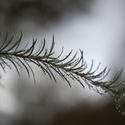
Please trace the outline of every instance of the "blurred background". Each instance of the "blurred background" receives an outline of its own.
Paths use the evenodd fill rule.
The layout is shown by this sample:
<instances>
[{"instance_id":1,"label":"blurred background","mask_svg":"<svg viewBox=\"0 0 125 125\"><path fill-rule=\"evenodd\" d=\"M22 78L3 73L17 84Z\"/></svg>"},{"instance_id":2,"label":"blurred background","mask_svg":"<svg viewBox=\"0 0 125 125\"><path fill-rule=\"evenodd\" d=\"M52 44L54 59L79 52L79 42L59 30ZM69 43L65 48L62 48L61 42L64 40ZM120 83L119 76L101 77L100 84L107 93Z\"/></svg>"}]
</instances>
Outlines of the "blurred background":
<instances>
[{"instance_id":1,"label":"blurred background","mask_svg":"<svg viewBox=\"0 0 125 125\"><path fill-rule=\"evenodd\" d=\"M28 42L32 42L32 37L36 38L41 42L45 37L49 48L52 40L53 33L55 37L56 46L55 49L58 54L62 46L65 48L64 55L69 52L72 48L74 52L80 49L84 51L84 57L86 61L90 64L93 58L96 66L100 62L102 63L102 67L107 66L112 68L112 71L117 71L119 68L124 67L124 52L125 44L124 42L125 38L124 34L125 26L125 17L124 13L125 9L125 0L54 0L0 0L0 31L4 32L8 31L12 33L19 34L21 30L24 34L24 39L23 37L24 44ZM92 90L87 89L89 88L83 89L78 83L72 82L72 89L63 81L59 79L56 84L43 74L38 68L33 65L32 67L35 71L37 82L34 86L33 80L25 77L25 71L22 71L22 78L18 79L16 72L13 70L7 70L6 75L0 68L0 125L84 125L88 125L92 124L101 125L119 125L125 124L125 117L123 116L116 110L112 100L108 95L101 96L97 93Z\"/></svg>"}]
</instances>

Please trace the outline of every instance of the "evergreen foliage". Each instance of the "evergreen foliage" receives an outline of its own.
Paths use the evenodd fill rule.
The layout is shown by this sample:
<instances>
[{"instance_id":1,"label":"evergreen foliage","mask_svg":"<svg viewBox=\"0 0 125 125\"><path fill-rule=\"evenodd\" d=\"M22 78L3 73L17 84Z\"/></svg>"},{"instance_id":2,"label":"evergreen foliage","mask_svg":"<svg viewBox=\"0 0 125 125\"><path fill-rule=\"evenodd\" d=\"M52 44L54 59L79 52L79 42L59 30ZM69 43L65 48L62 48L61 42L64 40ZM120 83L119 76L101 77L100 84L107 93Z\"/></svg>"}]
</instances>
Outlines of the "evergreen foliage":
<instances>
[{"instance_id":1,"label":"evergreen foliage","mask_svg":"<svg viewBox=\"0 0 125 125\"><path fill-rule=\"evenodd\" d=\"M37 66L42 70L44 74L48 75L52 80L57 81L55 74L55 73L59 75L63 80L67 82L70 87L71 87L71 80L76 81L81 84L82 87L86 87L84 86L86 85L90 88L96 87L96 89L99 93L98 87L102 88L103 89L105 93L109 93L116 101L118 105L122 104L122 108L124 103L124 98L121 98L124 96L125 90L124 79L123 81L119 81L122 71L122 70L118 73L114 75L114 77L110 80L106 80L106 78L111 70L106 67L101 71L99 71L100 66L100 62L99 64L95 69L93 61L92 62L90 67L89 67L84 59L82 50L79 50L79 57L77 51L73 56L72 54L73 50L70 51L66 56L62 58L63 51L63 47L62 50L58 56L55 56L54 46L55 46L54 36L53 35L52 43L50 49L46 49L46 40L44 39L42 44L37 50L36 43L37 45L37 40L33 39L32 45L30 47L26 46L25 48L21 49L20 50L21 41L23 36L22 32L21 34L18 39L19 40L15 40L13 35L11 38L7 32L4 36L4 33L1 33L0 36L1 38L0 43L0 66L5 72L7 67L11 68L13 64L13 68L14 66L16 70L19 76L20 76L20 67L24 68L30 78L31 73L32 75L35 83L36 81L34 72L31 66L31 62ZM119 82L119 84L115 83ZM10 63L12 64L11 66Z\"/></svg>"}]
</instances>

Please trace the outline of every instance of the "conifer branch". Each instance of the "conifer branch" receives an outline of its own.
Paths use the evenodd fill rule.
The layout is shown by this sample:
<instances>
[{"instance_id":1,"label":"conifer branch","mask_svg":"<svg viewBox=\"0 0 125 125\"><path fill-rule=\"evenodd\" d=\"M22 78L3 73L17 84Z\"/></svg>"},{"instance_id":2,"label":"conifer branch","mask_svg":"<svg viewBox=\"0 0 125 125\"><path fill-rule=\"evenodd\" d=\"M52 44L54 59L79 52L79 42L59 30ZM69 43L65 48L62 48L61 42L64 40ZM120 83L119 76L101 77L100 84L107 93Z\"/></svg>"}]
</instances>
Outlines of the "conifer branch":
<instances>
[{"instance_id":1,"label":"conifer branch","mask_svg":"<svg viewBox=\"0 0 125 125\"><path fill-rule=\"evenodd\" d=\"M102 71L98 72L98 71L100 67L100 62L95 71L93 66L94 64L93 60L90 67L87 67L87 64L84 59L82 50L79 50L80 55L81 56L77 57L78 54L76 53L72 56L72 50L63 58L61 57L63 53L63 48L60 54L56 57L53 55L55 55L54 48L55 44L54 37L53 35L52 44L49 50L45 49L46 45L46 42L44 38L43 42L43 46L42 44L36 52L35 52L37 40L34 40L34 38L31 46L24 49L17 49L21 47L20 46L23 35L22 33L17 41L13 43L14 36L12 36L9 40L8 35L8 33L6 33L5 37L0 47L0 57L1 61L0 65L3 70L5 70L4 66L9 66L10 69L10 67L6 60L12 63L20 77L20 72L19 67L23 67L26 71L29 77L31 68L29 62L31 62L36 65L46 74L53 80L56 81L56 77L54 75L53 71L55 71L62 79L68 83L71 88L70 80L68 79L71 79L78 82L84 87L85 87L83 81L88 84L90 88L92 85L105 88L105 89L109 89L112 84L118 80L120 76L121 72L117 75L115 75L113 79L109 81L105 81L105 77L109 74L110 70L106 69L108 68L106 66ZM33 70L32 73L33 77L34 76L33 74ZM71 58L70 58L71 56L73 57ZM112 91L111 88L110 91Z\"/></svg>"},{"instance_id":2,"label":"conifer branch","mask_svg":"<svg viewBox=\"0 0 125 125\"><path fill-rule=\"evenodd\" d=\"M94 69L94 62L93 60L89 68L84 58L82 50L79 50L79 57L77 53L76 52L73 56L72 54L72 50L63 58L62 59L63 49L62 49L61 53L57 56L55 56L54 46L55 46L54 36L53 35L52 43L50 49L46 49L46 41L44 38L43 43L37 50L36 43L37 45L37 39L35 40L33 39L32 45L29 47L25 47L27 48L20 49L21 42L23 35L22 33L17 41L13 42L14 40L14 36L10 37L8 36L8 32L4 37L1 42L0 49L0 67L5 71L6 71L5 67L9 67L11 69L10 63L14 66L19 76L20 76L20 71L19 67L23 67L26 71L29 78L31 73L32 75L35 83L35 75L30 63L32 63L39 67L43 72L45 74L49 76L51 80L57 81L55 74L55 73L59 75L63 80L67 82L70 87L71 87L71 80L76 81L81 84L82 87L85 87L85 84L91 88L93 88L93 86L102 88L104 90L114 97L115 97L124 93L125 93L124 81L120 82L119 86L115 86L115 83L118 82L122 72L122 70L117 74L110 80L107 81L106 78L111 70L106 67L101 71L99 71L100 69L100 62L96 69ZM1 32L0 37L3 37L3 34Z\"/></svg>"}]
</instances>

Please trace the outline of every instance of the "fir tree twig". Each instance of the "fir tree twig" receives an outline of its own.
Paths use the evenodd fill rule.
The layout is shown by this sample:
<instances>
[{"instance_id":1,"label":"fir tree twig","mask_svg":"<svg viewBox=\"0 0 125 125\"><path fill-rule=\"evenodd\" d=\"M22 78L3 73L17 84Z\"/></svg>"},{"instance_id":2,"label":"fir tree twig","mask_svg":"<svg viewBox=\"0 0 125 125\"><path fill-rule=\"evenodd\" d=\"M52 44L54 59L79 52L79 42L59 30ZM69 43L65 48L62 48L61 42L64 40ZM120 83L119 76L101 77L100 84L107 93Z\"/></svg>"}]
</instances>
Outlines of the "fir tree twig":
<instances>
[{"instance_id":1,"label":"fir tree twig","mask_svg":"<svg viewBox=\"0 0 125 125\"><path fill-rule=\"evenodd\" d=\"M20 71L19 67L23 67L26 71L29 77L30 77L30 72L31 72L35 83L35 75L33 70L30 64L30 62L36 65L42 70L44 74L47 74L50 78L56 82L56 77L54 72L56 72L63 80L67 82L70 87L71 87L71 82L70 80L76 81L82 85L82 87L85 87L85 82L91 89L93 86L100 87L114 97L115 96L123 94L125 91L124 87L120 87L123 86L124 81L121 82L117 88L114 83L118 82L120 75L121 77L122 70L117 74L110 80L107 81L106 78L111 70L106 67L100 71L99 70L100 66L100 62L96 69L94 69L94 64L93 60L90 67L88 67L86 62L84 59L82 50L79 50L80 56L79 55L78 57L76 52L73 56L72 54L72 50L63 58L62 59L63 49L62 49L61 53L57 56L55 56L54 48L55 44L54 37L53 35L52 43L50 49L45 49L46 45L46 41L44 38L43 43L39 48L40 49L36 49L37 39L35 40L33 39L32 45L23 49L19 49L21 44L21 42L23 35L22 33L17 41L13 42L15 36L9 37L7 32L5 36L0 42L1 42L0 49L0 67L5 71L6 71L5 66L11 68L10 63L12 64L15 68L19 76L20 76ZM0 37L3 37L3 34L1 32ZM10 62L9 64L8 61Z\"/></svg>"}]
</instances>

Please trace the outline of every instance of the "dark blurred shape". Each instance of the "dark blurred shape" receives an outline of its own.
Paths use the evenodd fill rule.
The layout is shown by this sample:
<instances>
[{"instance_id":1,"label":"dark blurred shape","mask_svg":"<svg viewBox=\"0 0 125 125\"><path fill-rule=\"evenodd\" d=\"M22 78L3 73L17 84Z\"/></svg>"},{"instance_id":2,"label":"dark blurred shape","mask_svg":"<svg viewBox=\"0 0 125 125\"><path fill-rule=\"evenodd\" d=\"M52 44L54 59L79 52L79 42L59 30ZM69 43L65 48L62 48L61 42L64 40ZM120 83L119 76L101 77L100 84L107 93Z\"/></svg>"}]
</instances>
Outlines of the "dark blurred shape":
<instances>
[{"instance_id":1,"label":"dark blurred shape","mask_svg":"<svg viewBox=\"0 0 125 125\"><path fill-rule=\"evenodd\" d=\"M14 30L14 26L16 29L20 23L28 20L32 21L37 24L45 26L43 25L46 25L47 27L48 24L56 22L60 20L62 16L66 14L67 13L72 13L76 11L88 12L91 4L94 0L1 0L0 3L0 18L1 16L0 25L1 29L5 30L10 28Z\"/></svg>"},{"instance_id":2,"label":"dark blurred shape","mask_svg":"<svg viewBox=\"0 0 125 125\"><path fill-rule=\"evenodd\" d=\"M12 125L92 125L119 125L117 124L124 125L125 123L125 117L118 113L114 106L112 102L103 105L99 102L96 107L95 105L89 103L84 100L82 102L78 103L78 102L73 106L66 106L66 105L61 99L60 93L60 89L59 88L58 90L56 85L51 85L54 83L47 83L47 81L45 81L41 82L44 84L39 84L35 85L22 80L21 79L14 87L14 93L17 100L18 107L18 111L16 112L15 117L13 116L11 120L10 118L10 122L14 123ZM5 125L7 125L6 124L2 124ZM10 125L12 124L8 124L9 125Z\"/></svg>"},{"instance_id":3,"label":"dark blurred shape","mask_svg":"<svg viewBox=\"0 0 125 125\"><path fill-rule=\"evenodd\" d=\"M94 107L96 108L89 106L91 105L87 104L82 103L84 104L77 105L74 107L73 107L67 111L65 111L62 113L56 115L55 118L53 125L125 125L125 117L120 115L120 113L118 113L114 107L115 106L111 104L113 103L108 103L110 104L106 105L99 107L101 106Z\"/></svg>"}]
</instances>

